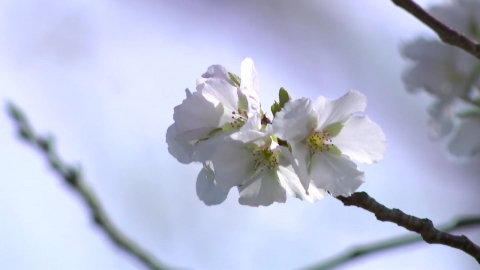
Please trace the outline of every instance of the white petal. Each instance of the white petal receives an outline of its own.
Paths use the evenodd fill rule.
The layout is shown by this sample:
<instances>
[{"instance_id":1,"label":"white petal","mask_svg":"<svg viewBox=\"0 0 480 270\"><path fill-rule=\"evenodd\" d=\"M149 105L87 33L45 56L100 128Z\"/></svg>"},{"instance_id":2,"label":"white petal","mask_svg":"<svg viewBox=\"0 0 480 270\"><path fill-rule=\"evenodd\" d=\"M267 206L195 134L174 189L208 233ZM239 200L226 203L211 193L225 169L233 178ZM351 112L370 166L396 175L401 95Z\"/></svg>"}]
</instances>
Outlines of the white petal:
<instances>
[{"instance_id":1,"label":"white petal","mask_svg":"<svg viewBox=\"0 0 480 270\"><path fill-rule=\"evenodd\" d=\"M451 154L455 156L465 158L469 158L474 156L480 153L480 117L475 116L463 119L456 133L453 138L448 145L448 149Z\"/></svg>"},{"instance_id":2,"label":"white petal","mask_svg":"<svg viewBox=\"0 0 480 270\"><path fill-rule=\"evenodd\" d=\"M175 106L173 119L174 118L178 134L181 134L185 132L202 128L211 128L212 130L218 127L224 112L223 107L208 101L205 97L198 92L194 92L193 94L183 101L181 105ZM195 139L201 139L200 137Z\"/></svg>"},{"instance_id":3,"label":"white petal","mask_svg":"<svg viewBox=\"0 0 480 270\"><path fill-rule=\"evenodd\" d=\"M249 118L242 128L237 132L233 133L230 137L231 139L243 142L245 144L250 143L263 138L269 137L273 132L271 125L267 125L266 129L264 131L260 131L261 127L260 116L261 115L257 114Z\"/></svg>"},{"instance_id":4,"label":"white petal","mask_svg":"<svg viewBox=\"0 0 480 270\"><path fill-rule=\"evenodd\" d=\"M318 189L309 189L308 195L305 189L300 182L300 181L291 164L285 166L279 166L277 172L280 185L283 187L288 195L296 198L310 202L315 202L324 198L327 193L324 191L322 192Z\"/></svg>"},{"instance_id":5,"label":"white petal","mask_svg":"<svg viewBox=\"0 0 480 270\"><path fill-rule=\"evenodd\" d=\"M292 141L300 141L308 137L316 125L316 113L313 109L313 103L308 97L287 102L284 107L280 112L277 112L273 121L273 127L277 136L284 140L288 140L291 144Z\"/></svg>"},{"instance_id":6,"label":"white petal","mask_svg":"<svg viewBox=\"0 0 480 270\"><path fill-rule=\"evenodd\" d=\"M299 142L297 143L291 143L292 153L289 152L282 149L282 154L286 159L290 161L294 170L298 176L301 184L303 186L304 190L308 190L311 180L310 176L308 172L308 164L310 164L311 155L307 145L303 143Z\"/></svg>"},{"instance_id":7,"label":"white petal","mask_svg":"<svg viewBox=\"0 0 480 270\"><path fill-rule=\"evenodd\" d=\"M301 199L306 196L306 191L300 182L300 180L293 167L292 164L288 158L283 155L289 153L288 149L282 146L280 146L281 151L283 156L280 159L278 169L278 173L277 173L280 185L285 189L288 195Z\"/></svg>"},{"instance_id":8,"label":"white petal","mask_svg":"<svg viewBox=\"0 0 480 270\"><path fill-rule=\"evenodd\" d=\"M321 96L315 101L314 107L318 115L318 120L316 130L322 130L322 128L334 123L346 121L353 113L363 112L366 107L366 97L358 91L352 90L340 98L335 100L331 100Z\"/></svg>"},{"instance_id":9,"label":"white petal","mask_svg":"<svg viewBox=\"0 0 480 270\"><path fill-rule=\"evenodd\" d=\"M259 90L258 75L255 69L253 61L251 58L246 58L241 64L241 82L240 89L246 97L248 104L248 110L249 116L254 113L260 112L260 105Z\"/></svg>"},{"instance_id":10,"label":"white petal","mask_svg":"<svg viewBox=\"0 0 480 270\"><path fill-rule=\"evenodd\" d=\"M202 84L199 90L204 97L215 105L218 105L218 103L221 103L225 109L226 112L236 111L238 108L238 98L237 89L226 81L219 79L214 78L209 80Z\"/></svg>"},{"instance_id":11,"label":"white petal","mask_svg":"<svg viewBox=\"0 0 480 270\"><path fill-rule=\"evenodd\" d=\"M324 199L328 194L329 193L325 190L317 187L313 181L311 181L309 186L307 198L303 199L309 202L315 202Z\"/></svg>"},{"instance_id":12,"label":"white petal","mask_svg":"<svg viewBox=\"0 0 480 270\"><path fill-rule=\"evenodd\" d=\"M247 111L247 115L250 117L254 114L260 114L261 110L260 105L260 99L258 95L257 96L255 92L243 91L239 88L237 93L239 99L238 108L242 109Z\"/></svg>"},{"instance_id":13,"label":"white petal","mask_svg":"<svg viewBox=\"0 0 480 270\"><path fill-rule=\"evenodd\" d=\"M213 164L215 169L217 185L226 192L232 188L232 187L240 185L252 177L255 171L255 161L252 155L252 152L244 149L244 144L240 142L229 140L224 143L223 146L216 151L213 157Z\"/></svg>"},{"instance_id":14,"label":"white petal","mask_svg":"<svg viewBox=\"0 0 480 270\"><path fill-rule=\"evenodd\" d=\"M192 158L194 146L188 142L179 142L175 140L176 135L177 132L175 124L172 124L167 130L166 139L167 145L168 143L168 150L170 154L174 157L180 162L184 164L188 164L192 162Z\"/></svg>"},{"instance_id":15,"label":"white petal","mask_svg":"<svg viewBox=\"0 0 480 270\"><path fill-rule=\"evenodd\" d=\"M379 126L373 122L367 117L351 116L343 125L343 127L338 135L332 138L333 144L339 148L342 153L359 162L368 163L368 164L379 161L383 158L386 148L387 142L384 134Z\"/></svg>"},{"instance_id":16,"label":"white petal","mask_svg":"<svg viewBox=\"0 0 480 270\"><path fill-rule=\"evenodd\" d=\"M274 202L282 202L282 203L286 201L286 193L283 187L279 184L278 176L275 170L268 170L264 172L257 174L256 177L250 180L239 188L240 194L239 203L243 205L256 206L263 205L261 206L266 206L270 205Z\"/></svg>"},{"instance_id":17,"label":"white petal","mask_svg":"<svg viewBox=\"0 0 480 270\"><path fill-rule=\"evenodd\" d=\"M221 190L216 183L215 178L215 174L213 169L213 165L209 162L206 162L204 165L197 178L196 187L197 196L207 205L214 205L222 203L227 197L228 193Z\"/></svg>"},{"instance_id":18,"label":"white petal","mask_svg":"<svg viewBox=\"0 0 480 270\"><path fill-rule=\"evenodd\" d=\"M316 187L315 183L311 179L308 167L311 161L311 156L309 151L308 146L302 143L297 143L292 145L292 150L295 154L295 156L286 148L282 146L280 148L284 157L288 160L290 165L284 167L288 169L291 167L296 174L297 179L300 181L301 189L290 187L290 191L285 185L284 187L289 195L310 202L315 202L323 199L328 193L323 189ZM295 193L296 195L291 194Z\"/></svg>"},{"instance_id":19,"label":"white petal","mask_svg":"<svg viewBox=\"0 0 480 270\"><path fill-rule=\"evenodd\" d=\"M251 117L250 116L244 126L239 130L244 132L250 130L254 130L259 131L261 128L261 116L260 114L256 114Z\"/></svg>"},{"instance_id":20,"label":"white petal","mask_svg":"<svg viewBox=\"0 0 480 270\"><path fill-rule=\"evenodd\" d=\"M213 129L211 128L213 127L204 127L196 129L187 131L182 133L175 136L175 140L181 142L198 140L201 139L208 138Z\"/></svg>"},{"instance_id":21,"label":"white petal","mask_svg":"<svg viewBox=\"0 0 480 270\"><path fill-rule=\"evenodd\" d=\"M334 197L339 196L350 196L365 180L364 173L358 170L356 164L349 160L347 156L329 153L329 152L312 155L311 176L315 185L319 188L329 191Z\"/></svg>"},{"instance_id":22,"label":"white petal","mask_svg":"<svg viewBox=\"0 0 480 270\"><path fill-rule=\"evenodd\" d=\"M255 92L258 96L259 91L258 80L258 74L254 66L254 61L250 58L246 58L241 64L241 86L240 88Z\"/></svg>"},{"instance_id":23,"label":"white petal","mask_svg":"<svg viewBox=\"0 0 480 270\"><path fill-rule=\"evenodd\" d=\"M199 79L198 77L196 84L197 86L204 83L210 79L214 78L217 79L221 79L227 82L232 85L233 85L228 75L228 72L226 68L220 65L211 65L207 70Z\"/></svg>"},{"instance_id":24,"label":"white petal","mask_svg":"<svg viewBox=\"0 0 480 270\"><path fill-rule=\"evenodd\" d=\"M196 141L193 156L194 161L204 162L208 160L212 160L213 157L216 151L222 147L225 142L225 137L229 136L233 131L220 131L206 140L202 140L197 142Z\"/></svg>"}]
</instances>

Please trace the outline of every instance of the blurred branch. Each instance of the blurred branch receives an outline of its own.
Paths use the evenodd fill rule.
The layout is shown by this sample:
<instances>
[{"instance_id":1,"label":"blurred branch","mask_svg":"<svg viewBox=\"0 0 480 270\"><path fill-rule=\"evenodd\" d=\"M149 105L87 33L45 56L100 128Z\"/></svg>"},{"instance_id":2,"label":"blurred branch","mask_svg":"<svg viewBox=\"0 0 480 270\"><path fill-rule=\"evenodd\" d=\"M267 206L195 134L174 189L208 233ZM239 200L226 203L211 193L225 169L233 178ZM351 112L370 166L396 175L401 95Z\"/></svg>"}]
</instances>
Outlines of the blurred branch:
<instances>
[{"instance_id":1,"label":"blurred branch","mask_svg":"<svg viewBox=\"0 0 480 270\"><path fill-rule=\"evenodd\" d=\"M451 28L438 20L418 5L412 0L391 0L394 4L402 8L408 12L426 25L430 27L439 37L443 42L460 48L471 54L480 60L480 44L468 37Z\"/></svg>"},{"instance_id":2,"label":"blurred branch","mask_svg":"<svg viewBox=\"0 0 480 270\"><path fill-rule=\"evenodd\" d=\"M380 241L375 243L360 246L353 248L326 261L308 268L311 270L325 270L332 269L336 267L350 262L356 259L366 256L396 248L403 247L407 245L419 242L423 240L419 235L407 235ZM460 218L448 224L438 227L439 230L445 232L450 232L456 230L467 228L467 227L480 226L480 216L474 216L472 217L468 217Z\"/></svg>"},{"instance_id":3,"label":"blurred branch","mask_svg":"<svg viewBox=\"0 0 480 270\"><path fill-rule=\"evenodd\" d=\"M428 219L422 219L406 214L398 209L390 209L381 204L364 192L354 192L351 196L347 197L340 196L336 197L339 200L346 206L356 206L364 209L374 214L379 221L388 221L394 223L411 231L418 233L424 241L430 244L440 244L459 249L472 256L480 263L480 247L474 243L464 235L458 236L443 232L436 229L433 225L432 221Z\"/></svg>"},{"instance_id":4,"label":"blurred branch","mask_svg":"<svg viewBox=\"0 0 480 270\"><path fill-rule=\"evenodd\" d=\"M98 227L120 248L130 255L136 258L145 266L150 269L158 270L167 268L159 263L154 257L120 232L109 219L100 202L94 193L83 181L79 168L74 168L65 163L60 159L53 146L53 139L50 137L43 137L36 135L33 129L24 115L14 104L10 103L7 106L7 110L17 126L21 138L35 147L46 157L51 167L80 197L89 209L93 220Z\"/></svg>"}]
</instances>

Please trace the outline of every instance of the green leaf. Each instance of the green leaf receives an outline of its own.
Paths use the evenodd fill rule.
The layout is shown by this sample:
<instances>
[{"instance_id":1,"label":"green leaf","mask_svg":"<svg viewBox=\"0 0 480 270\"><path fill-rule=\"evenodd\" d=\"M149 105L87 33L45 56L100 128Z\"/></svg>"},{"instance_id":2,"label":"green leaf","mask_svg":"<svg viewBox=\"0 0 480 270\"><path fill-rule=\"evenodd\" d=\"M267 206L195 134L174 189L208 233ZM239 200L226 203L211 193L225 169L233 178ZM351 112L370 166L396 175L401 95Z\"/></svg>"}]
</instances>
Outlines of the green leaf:
<instances>
[{"instance_id":1,"label":"green leaf","mask_svg":"<svg viewBox=\"0 0 480 270\"><path fill-rule=\"evenodd\" d=\"M480 111L474 110L468 110L466 111L460 112L456 114L457 117L462 118L479 117L480 117Z\"/></svg>"},{"instance_id":2,"label":"green leaf","mask_svg":"<svg viewBox=\"0 0 480 270\"><path fill-rule=\"evenodd\" d=\"M281 89L280 87L279 94L280 108L283 108L286 103L291 99L287 91L282 87Z\"/></svg>"},{"instance_id":3,"label":"green leaf","mask_svg":"<svg viewBox=\"0 0 480 270\"><path fill-rule=\"evenodd\" d=\"M275 114L281 110L281 108L279 104L275 101L275 102L271 107L271 111L274 117L275 117Z\"/></svg>"},{"instance_id":4,"label":"green leaf","mask_svg":"<svg viewBox=\"0 0 480 270\"><path fill-rule=\"evenodd\" d=\"M328 126L324 129L324 132L326 132L330 135L328 136L334 137L339 134L343 127L343 123L339 122L335 123L334 123Z\"/></svg>"},{"instance_id":5,"label":"green leaf","mask_svg":"<svg viewBox=\"0 0 480 270\"><path fill-rule=\"evenodd\" d=\"M239 87L240 87L241 83L241 81L240 77L232 73L228 72L229 77L232 82L233 82L234 86Z\"/></svg>"}]
</instances>

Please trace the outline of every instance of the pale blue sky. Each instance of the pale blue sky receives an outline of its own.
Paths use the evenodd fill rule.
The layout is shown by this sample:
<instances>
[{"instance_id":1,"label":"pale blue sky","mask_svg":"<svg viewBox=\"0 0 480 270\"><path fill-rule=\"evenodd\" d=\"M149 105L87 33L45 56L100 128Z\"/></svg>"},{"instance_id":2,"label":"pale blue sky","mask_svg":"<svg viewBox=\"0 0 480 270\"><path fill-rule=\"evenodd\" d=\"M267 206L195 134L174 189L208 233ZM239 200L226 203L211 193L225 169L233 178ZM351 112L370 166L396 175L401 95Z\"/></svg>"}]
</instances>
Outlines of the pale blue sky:
<instances>
[{"instance_id":1,"label":"pale blue sky","mask_svg":"<svg viewBox=\"0 0 480 270\"><path fill-rule=\"evenodd\" d=\"M321 261L352 246L407 233L394 224L381 223L364 210L345 207L330 197L313 205L290 198L287 203L258 208L239 206L237 192L233 189L225 202L219 206L207 207L195 196L195 180L200 167L196 165L182 165L168 154L165 139L166 128L173 122L173 107L183 101L185 88L194 88L196 79L211 64L221 64L238 73L241 61L246 57L252 57L259 72L262 104L267 109L276 97L278 89L283 86L295 97L324 95L335 99L352 88L365 93L368 99L367 115L382 127L390 142L383 162L372 165L360 165L366 172L367 182L360 188L384 204L417 216L430 218L437 224L464 214L478 214L478 163L459 163L448 160L441 143L428 139L426 107L432 100L425 95L410 95L403 88L400 75L406 64L399 55L398 46L420 34L432 35L427 28L388 1L198 1L36 1L0 1L0 100L12 100L23 109L39 132L54 134L61 157L73 164L81 164L87 182L95 189L115 223L125 232L167 264L195 269L295 269ZM115 248L93 224L76 196L53 174L38 153L16 139L11 121L2 113L0 117L0 218L0 269L141 269L140 265ZM416 245L357 261L340 269L472 269L479 264L462 252L441 246ZM463 232L479 243L480 235L478 229ZM441 1L419 1L422 5Z\"/></svg>"}]
</instances>

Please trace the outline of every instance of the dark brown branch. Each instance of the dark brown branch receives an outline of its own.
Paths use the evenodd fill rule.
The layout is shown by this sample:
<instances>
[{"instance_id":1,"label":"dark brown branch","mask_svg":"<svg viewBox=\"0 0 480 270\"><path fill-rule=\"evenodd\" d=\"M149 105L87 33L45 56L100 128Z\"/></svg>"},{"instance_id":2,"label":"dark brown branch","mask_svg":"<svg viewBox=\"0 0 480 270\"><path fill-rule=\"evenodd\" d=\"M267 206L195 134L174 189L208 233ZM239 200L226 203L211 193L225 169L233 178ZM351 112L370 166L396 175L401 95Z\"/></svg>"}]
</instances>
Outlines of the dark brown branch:
<instances>
[{"instance_id":1,"label":"dark brown branch","mask_svg":"<svg viewBox=\"0 0 480 270\"><path fill-rule=\"evenodd\" d=\"M398 209L390 209L379 203L364 192L357 192L348 197L339 196L335 197L342 202L346 206L356 206L364 209L374 214L379 221L388 221L394 223L411 231L418 233L424 241L430 244L440 244L452 247L461 250L475 258L479 264L480 262L480 247L474 243L464 235L458 236L439 231L433 225L432 221L428 219L422 219L406 214Z\"/></svg>"},{"instance_id":2,"label":"dark brown branch","mask_svg":"<svg viewBox=\"0 0 480 270\"><path fill-rule=\"evenodd\" d=\"M7 107L8 112L17 126L20 137L35 147L43 154L44 154L53 170L58 173L61 178L79 195L90 211L93 220L98 227L121 249L138 260L149 269L158 270L168 268L161 264L150 254L120 232L109 219L100 202L94 193L83 181L80 170L65 163L60 159L53 146L52 138L47 138L36 135L33 129L26 118L20 110L12 104L8 104Z\"/></svg>"},{"instance_id":3,"label":"dark brown branch","mask_svg":"<svg viewBox=\"0 0 480 270\"><path fill-rule=\"evenodd\" d=\"M407 235L396 237L369 244L358 246L346 251L323 262L307 268L305 269L316 270L328 270L364 257L393 249L402 247L423 241L421 237L415 234ZM451 232L456 230L468 228L469 227L480 226L480 216L470 217L460 218L455 221L445 225L438 227L440 231L447 232Z\"/></svg>"},{"instance_id":4,"label":"dark brown branch","mask_svg":"<svg viewBox=\"0 0 480 270\"><path fill-rule=\"evenodd\" d=\"M413 1L411 0L392 0L393 3L402 8L411 14L433 30L439 37L443 42L460 48L480 59L480 44L476 42L472 39L446 25L435 18Z\"/></svg>"}]
</instances>

